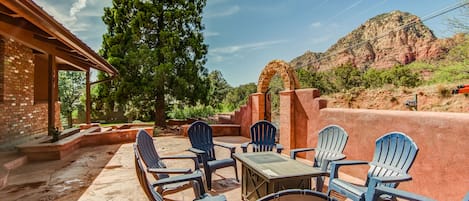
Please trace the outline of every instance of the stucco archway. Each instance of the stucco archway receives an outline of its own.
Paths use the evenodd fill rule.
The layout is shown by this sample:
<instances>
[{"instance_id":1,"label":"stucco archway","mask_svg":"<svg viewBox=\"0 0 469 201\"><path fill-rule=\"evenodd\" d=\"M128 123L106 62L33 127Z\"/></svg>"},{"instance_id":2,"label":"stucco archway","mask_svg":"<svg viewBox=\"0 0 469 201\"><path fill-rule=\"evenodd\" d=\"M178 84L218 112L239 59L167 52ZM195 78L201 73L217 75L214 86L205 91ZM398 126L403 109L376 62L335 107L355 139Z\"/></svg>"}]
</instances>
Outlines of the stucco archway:
<instances>
[{"instance_id":1,"label":"stucco archway","mask_svg":"<svg viewBox=\"0 0 469 201\"><path fill-rule=\"evenodd\" d=\"M284 86L285 90L292 90L299 89L300 85L298 79L294 70L289 64L284 61L280 60L273 60L266 65L260 75L259 78L257 89L257 93L265 93L269 87L270 81L274 75L278 73L283 81Z\"/></svg>"}]
</instances>

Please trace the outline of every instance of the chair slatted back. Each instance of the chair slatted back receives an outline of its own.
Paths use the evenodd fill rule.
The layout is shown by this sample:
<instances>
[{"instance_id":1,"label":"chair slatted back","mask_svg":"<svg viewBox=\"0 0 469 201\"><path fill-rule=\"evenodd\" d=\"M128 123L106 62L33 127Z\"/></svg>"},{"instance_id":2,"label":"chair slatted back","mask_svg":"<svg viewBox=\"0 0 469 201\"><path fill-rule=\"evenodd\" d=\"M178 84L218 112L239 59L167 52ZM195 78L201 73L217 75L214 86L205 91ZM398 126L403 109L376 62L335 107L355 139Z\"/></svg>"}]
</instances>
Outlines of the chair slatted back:
<instances>
[{"instance_id":1,"label":"chair slatted back","mask_svg":"<svg viewBox=\"0 0 469 201\"><path fill-rule=\"evenodd\" d=\"M209 161L216 160L212 132L212 128L206 123L202 121L195 121L197 122L192 123L189 128L188 130L188 134L192 147L205 151L207 154L207 160ZM198 162L202 162L200 158Z\"/></svg>"},{"instance_id":2,"label":"chair slatted back","mask_svg":"<svg viewBox=\"0 0 469 201\"><path fill-rule=\"evenodd\" d=\"M135 167L137 176L140 184L148 198L152 201L162 201L164 200L162 196L155 191L155 190L148 180L145 169L140 159L138 151L136 145L134 145L135 161Z\"/></svg>"},{"instance_id":3,"label":"chair slatted back","mask_svg":"<svg viewBox=\"0 0 469 201\"><path fill-rule=\"evenodd\" d=\"M276 127L268 121L264 120L261 120L252 125L250 129L251 139L253 152L257 152L272 151L273 147L276 145L275 140L276 131Z\"/></svg>"},{"instance_id":4,"label":"chair slatted back","mask_svg":"<svg viewBox=\"0 0 469 201\"><path fill-rule=\"evenodd\" d=\"M397 132L391 132L377 139L376 146L372 162L370 162L370 168L368 172L367 184L370 177L377 176L397 176L403 173L407 173L414 161L418 152L418 148L414 141L408 136L403 133ZM383 185L394 188L397 186L397 183L389 183Z\"/></svg>"},{"instance_id":5,"label":"chair slatted back","mask_svg":"<svg viewBox=\"0 0 469 201\"><path fill-rule=\"evenodd\" d=\"M321 167L323 159L328 159L333 158L341 154L342 154L348 139L348 135L345 130L341 127L336 125L329 125L321 130L319 133L317 146L315 150L314 167Z\"/></svg>"},{"instance_id":6,"label":"chair slatted back","mask_svg":"<svg viewBox=\"0 0 469 201\"><path fill-rule=\"evenodd\" d=\"M144 129L138 131L136 138L136 147L141 157L141 158L147 167L152 168L166 168L166 166L160 158L156 150L155 145L153 141L153 139ZM170 176L167 174L157 173L159 174L153 174L157 180L160 179L167 178Z\"/></svg>"}]
</instances>

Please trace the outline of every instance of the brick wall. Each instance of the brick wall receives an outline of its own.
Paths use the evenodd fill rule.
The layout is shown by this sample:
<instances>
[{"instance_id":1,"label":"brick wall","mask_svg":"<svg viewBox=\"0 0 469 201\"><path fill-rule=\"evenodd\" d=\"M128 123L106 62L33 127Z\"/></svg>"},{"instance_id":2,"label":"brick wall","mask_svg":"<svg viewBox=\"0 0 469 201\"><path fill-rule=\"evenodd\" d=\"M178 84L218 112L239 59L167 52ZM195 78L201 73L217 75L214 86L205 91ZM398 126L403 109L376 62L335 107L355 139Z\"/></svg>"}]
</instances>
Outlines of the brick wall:
<instances>
[{"instance_id":1,"label":"brick wall","mask_svg":"<svg viewBox=\"0 0 469 201\"><path fill-rule=\"evenodd\" d=\"M16 144L21 143L36 136L43 135L47 135L47 117L48 111L47 102L34 103L34 55L31 49L11 39L0 37L1 44L0 47L0 59L3 63L3 101L0 101L0 149L12 149Z\"/></svg>"},{"instance_id":2,"label":"brick wall","mask_svg":"<svg viewBox=\"0 0 469 201\"><path fill-rule=\"evenodd\" d=\"M4 61L4 57L2 56L0 56L0 105L3 101L4 97L4 66L5 62ZM4 40L0 35L0 55L4 55L4 48L5 44Z\"/></svg>"}]
</instances>

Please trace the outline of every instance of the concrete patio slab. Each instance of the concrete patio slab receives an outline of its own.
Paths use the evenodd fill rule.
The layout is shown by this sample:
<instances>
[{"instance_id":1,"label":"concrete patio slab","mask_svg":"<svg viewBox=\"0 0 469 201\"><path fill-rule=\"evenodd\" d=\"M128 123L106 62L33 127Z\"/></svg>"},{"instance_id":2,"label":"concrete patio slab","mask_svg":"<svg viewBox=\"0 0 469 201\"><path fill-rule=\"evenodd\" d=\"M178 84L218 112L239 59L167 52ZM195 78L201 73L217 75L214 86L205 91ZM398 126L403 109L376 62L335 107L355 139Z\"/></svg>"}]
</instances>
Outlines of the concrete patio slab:
<instances>
[{"instance_id":1,"label":"concrete patio slab","mask_svg":"<svg viewBox=\"0 0 469 201\"><path fill-rule=\"evenodd\" d=\"M136 201L143 201L148 200L138 182L135 171L132 142L120 145L108 145L93 147L83 147L61 160L41 162L32 162L11 171L7 186L0 190L0 196L4 201L17 200L60 200L99 201L103 200ZM213 195L222 194L226 196L228 200L233 201L241 200L241 191L240 184L235 179L233 168L228 167L216 171L213 176L212 190L208 193ZM178 135L155 137L154 141L158 152L161 156L174 155L192 155L186 150L191 146L188 138ZM215 142L225 144L231 144L237 147L236 152L241 153L240 144L250 140L239 136L224 136L222 137L214 137ZM195 196L191 188L177 193L165 195L165 200L193 200ZM167 167L188 167L193 168L193 162L189 160L166 160ZM229 157L230 151L216 147L217 158L224 158ZM241 176L241 165L238 161L238 176ZM148 179L154 180L152 176Z\"/></svg>"}]
</instances>

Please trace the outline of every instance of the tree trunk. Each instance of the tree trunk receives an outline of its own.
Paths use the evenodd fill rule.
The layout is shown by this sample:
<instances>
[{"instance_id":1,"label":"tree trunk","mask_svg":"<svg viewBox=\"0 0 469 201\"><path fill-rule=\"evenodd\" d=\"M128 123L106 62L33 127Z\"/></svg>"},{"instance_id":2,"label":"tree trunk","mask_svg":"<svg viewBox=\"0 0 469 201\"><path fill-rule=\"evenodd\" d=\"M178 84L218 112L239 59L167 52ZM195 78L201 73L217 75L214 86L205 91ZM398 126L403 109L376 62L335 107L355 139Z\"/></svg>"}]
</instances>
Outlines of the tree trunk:
<instances>
[{"instance_id":1,"label":"tree trunk","mask_svg":"<svg viewBox=\"0 0 469 201\"><path fill-rule=\"evenodd\" d=\"M162 91L158 91L157 93L155 107L155 127L161 127L165 128L166 126L165 107L164 92Z\"/></svg>"},{"instance_id":2,"label":"tree trunk","mask_svg":"<svg viewBox=\"0 0 469 201\"><path fill-rule=\"evenodd\" d=\"M73 124L72 119L72 113L71 112L67 114L67 120L68 128L72 128Z\"/></svg>"}]
</instances>

